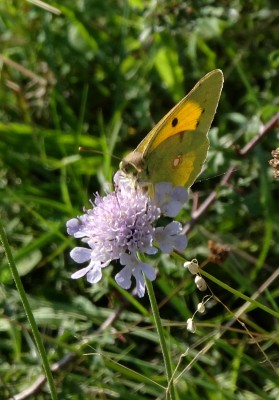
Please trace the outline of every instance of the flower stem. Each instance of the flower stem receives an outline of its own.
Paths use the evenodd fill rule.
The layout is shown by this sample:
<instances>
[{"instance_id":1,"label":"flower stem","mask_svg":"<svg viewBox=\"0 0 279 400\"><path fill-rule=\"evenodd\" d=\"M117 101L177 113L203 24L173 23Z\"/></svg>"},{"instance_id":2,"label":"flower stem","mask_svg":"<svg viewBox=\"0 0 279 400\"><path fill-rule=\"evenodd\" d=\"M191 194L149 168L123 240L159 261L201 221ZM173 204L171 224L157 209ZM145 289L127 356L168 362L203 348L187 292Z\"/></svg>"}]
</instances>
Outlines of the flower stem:
<instances>
[{"instance_id":1,"label":"flower stem","mask_svg":"<svg viewBox=\"0 0 279 400\"><path fill-rule=\"evenodd\" d=\"M22 301L24 309L30 324L34 337L35 342L38 350L40 354L43 366L49 386L51 396L53 400L57 400L56 389L44 346L35 320L29 303L25 292L19 275L12 255L11 249L9 245L5 231L0 220L0 238L7 257L9 266L18 291Z\"/></svg>"},{"instance_id":2,"label":"flower stem","mask_svg":"<svg viewBox=\"0 0 279 400\"><path fill-rule=\"evenodd\" d=\"M154 292L152 283L145 277L145 281L150 301L151 307L153 314L154 320L159 338L159 340L163 356L167 377L168 382L168 386L170 394L170 399L175 400L178 398L177 393L173 384L172 367L169 352L166 344L163 327L161 321L158 308L157 303ZM166 400L168 397L166 394Z\"/></svg>"}]
</instances>

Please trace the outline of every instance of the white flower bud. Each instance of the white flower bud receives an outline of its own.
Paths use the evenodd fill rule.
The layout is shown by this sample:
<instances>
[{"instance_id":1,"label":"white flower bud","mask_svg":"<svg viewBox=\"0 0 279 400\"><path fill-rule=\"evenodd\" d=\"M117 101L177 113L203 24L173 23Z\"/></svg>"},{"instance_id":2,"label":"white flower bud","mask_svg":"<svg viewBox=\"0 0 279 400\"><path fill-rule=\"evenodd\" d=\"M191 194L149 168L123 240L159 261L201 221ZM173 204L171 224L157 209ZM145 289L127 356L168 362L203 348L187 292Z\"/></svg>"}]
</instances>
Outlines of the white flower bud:
<instances>
[{"instance_id":1,"label":"white flower bud","mask_svg":"<svg viewBox=\"0 0 279 400\"><path fill-rule=\"evenodd\" d=\"M198 261L195 259L191 260L193 261L188 261L184 263L184 267L188 269L191 274L196 275L198 272L199 268Z\"/></svg>"},{"instance_id":2,"label":"white flower bud","mask_svg":"<svg viewBox=\"0 0 279 400\"><path fill-rule=\"evenodd\" d=\"M205 281L201 276L197 275L196 275L195 279L195 283L197 287L200 291L205 291L207 289L207 285Z\"/></svg>"},{"instance_id":3,"label":"white flower bud","mask_svg":"<svg viewBox=\"0 0 279 400\"><path fill-rule=\"evenodd\" d=\"M200 313L204 313L205 311L205 305L203 303L199 303L197 306L197 311Z\"/></svg>"},{"instance_id":4,"label":"white flower bud","mask_svg":"<svg viewBox=\"0 0 279 400\"><path fill-rule=\"evenodd\" d=\"M187 321L187 330L192 333L195 333L196 329L196 326L192 318L189 318Z\"/></svg>"}]
</instances>

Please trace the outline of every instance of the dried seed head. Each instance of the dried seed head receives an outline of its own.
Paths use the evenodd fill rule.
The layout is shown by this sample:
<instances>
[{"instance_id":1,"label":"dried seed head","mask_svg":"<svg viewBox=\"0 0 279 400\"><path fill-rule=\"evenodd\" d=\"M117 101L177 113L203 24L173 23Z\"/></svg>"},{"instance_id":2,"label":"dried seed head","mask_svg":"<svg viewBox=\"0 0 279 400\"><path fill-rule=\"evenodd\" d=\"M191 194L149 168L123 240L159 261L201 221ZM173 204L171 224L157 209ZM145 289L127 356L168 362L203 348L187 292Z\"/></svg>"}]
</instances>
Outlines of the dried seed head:
<instances>
[{"instance_id":1,"label":"dried seed head","mask_svg":"<svg viewBox=\"0 0 279 400\"><path fill-rule=\"evenodd\" d=\"M220 265L222 265L226 259L230 251L230 247L226 245L220 244L222 243L217 243L211 240L209 240L208 243L208 247L210 251L209 259L210 261Z\"/></svg>"},{"instance_id":2,"label":"dried seed head","mask_svg":"<svg viewBox=\"0 0 279 400\"><path fill-rule=\"evenodd\" d=\"M269 163L275 170L273 174L273 175L277 180L279 177L279 147L271 152L273 159L270 160Z\"/></svg>"}]
</instances>

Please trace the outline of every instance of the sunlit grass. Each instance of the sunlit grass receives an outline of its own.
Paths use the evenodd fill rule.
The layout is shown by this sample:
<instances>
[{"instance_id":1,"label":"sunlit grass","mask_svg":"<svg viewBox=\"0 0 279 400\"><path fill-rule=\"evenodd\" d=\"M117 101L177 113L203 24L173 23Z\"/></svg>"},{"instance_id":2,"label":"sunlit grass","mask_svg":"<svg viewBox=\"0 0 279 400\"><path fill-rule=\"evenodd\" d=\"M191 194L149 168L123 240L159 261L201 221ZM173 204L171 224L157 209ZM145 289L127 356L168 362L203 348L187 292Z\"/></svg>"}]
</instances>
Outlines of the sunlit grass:
<instances>
[{"instance_id":1,"label":"sunlit grass","mask_svg":"<svg viewBox=\"0 0 279 400\"><path fill-rule=\"evenodd\" d=\"M224 71L225 85L210 137L211 145L205 170L193 187L188 204L180 215L181 223L187 223L191 214L216 190L215 197L188 234L187 259L197 258L214 297L207 303L205 314L195 314L196 334L186 331L186 320L192 317L204 295L196 289L193 278L183 267L183 260L178 256L151 260L159 272L154 287L174 373L173 380L178 399L274 399L278 398L278 278L278 184L268 163L271 150L279 146L275 124L269 128L268 123L278 111L278 11L263 0L252 4L202 1L199 6L194 2L108 1L48 2L58 13L32 2L3 0L0 5L1 74L0 83L0 196L1 218L15 263L42 338L53 375L58 399L165 399L168 384L157 333L154 326L147 296L142 300L119 288L113 278L118 270L117 264L106 269L101 283L92 286L82 279L75 281L69 278L76 268L68 254L77 243L66 234L65 224L67 220L81 214L96 191L103 192L124 155L136 146L158 120L208 71L218 67ZM4 253L1 247L0 290L0 399L11 399L29 388L31 399L50 399L47 385L32 392L43 372L30 327ZM218 262L208 247L208 240L230 247L227 258ZM235 170L227 185L218 184L231 165ZM266 132L261 141L253 145L252 141L266 127ZM96 154L79 152L80 146L95 150ZM251 147L243 157L240 152L248 142Z\"/></svg>"}]
</instances>

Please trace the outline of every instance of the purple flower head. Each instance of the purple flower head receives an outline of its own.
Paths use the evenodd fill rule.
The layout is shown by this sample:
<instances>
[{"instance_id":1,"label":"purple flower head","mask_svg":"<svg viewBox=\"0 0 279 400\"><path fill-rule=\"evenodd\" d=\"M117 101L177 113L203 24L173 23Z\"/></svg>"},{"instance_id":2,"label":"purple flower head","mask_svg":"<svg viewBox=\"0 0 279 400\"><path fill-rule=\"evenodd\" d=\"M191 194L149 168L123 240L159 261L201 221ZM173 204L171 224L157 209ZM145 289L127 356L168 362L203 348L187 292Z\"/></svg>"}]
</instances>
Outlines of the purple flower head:
<instances>
[{"instance_id":1,"label":"purple flower head","mask_svg":"<svg viewBox=\"0 0 279 400\"><path fill-rule=\"evenodd\" d=\"M115 174L115 191L102 197L96 193L94 202L91 201L92 208L88 209L84 214L67 222L67 233L76 238L80 238L89 247L75 247L70 253L71 258L78 263L89 261L88 266L77 271L71 277L76 279L86 275L89 283L97 283L102 277L102 268L107 267L113 260L117 260L124 268L114 276L116 281L123 289L130 289L132 276L135 278L138 296L143 298L145 291L145 283L143 274L152 282L156 276L155 270L149 265L144 263L138 258L138 254L155 254L158 250L154 243L165 253L171 253L174 247L181 251L186 247L186 237L181 235L182 225L175 221L164 227L155 226L162 212L161 207L166 211L166 215L172 215L181 208L183 200L187 198L187 194L183 196L181 190L167 183L160 183L160 189L155 192L155 202L151 199L146 189L130 181L121 171Z\"/></svg>"}]
</instances>

